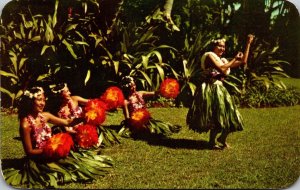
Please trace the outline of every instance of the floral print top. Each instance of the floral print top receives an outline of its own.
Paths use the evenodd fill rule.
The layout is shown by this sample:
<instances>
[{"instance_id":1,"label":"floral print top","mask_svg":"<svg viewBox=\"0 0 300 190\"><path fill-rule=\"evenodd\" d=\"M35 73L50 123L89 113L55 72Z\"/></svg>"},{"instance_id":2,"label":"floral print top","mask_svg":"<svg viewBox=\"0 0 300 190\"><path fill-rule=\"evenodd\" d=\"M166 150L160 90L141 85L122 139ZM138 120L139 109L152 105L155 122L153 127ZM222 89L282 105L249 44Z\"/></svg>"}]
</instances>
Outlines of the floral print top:
<instances>
[{"instance_id":1,"label":"floral print top","mask_svg":"<svg viewBox=\"0 0 300 190\"><path fill-rule=\"evenodd\" d=\"M37 125L34 118L30 115L27 117L27 120L30 125L32 129L31 135L32 139L33 146L36 148L42 149L45 145L47 140L52 136L51 132L51 128L45 121L44 117L40 112L38 115L38 118L40 118L40 123L41 123L38 127Z\"/></svg>"},{"instance_id":2,"label":"floral print top","mask_svg":"<svg viewBox=\"0 0 300 190\"><path fill-rule=\"evenodd\" d=\"M70 99L67 104L67 107L63 106L61 108L58 113L58 115L59 117L64 119L71 118L79 118L83 117L83 112L82 108L78 106L76 108L72 102L72 100ZM70 113L68 115L66 108L68 108Z\"/></svg>"},{"instance_id":3,"label":"floral print top","mask_svg":"<svg viewBox=\"0 0 300 190\"><path fill-rule=\"evenodd\" d=\"M144 108L145 108L145 104L144 100L142 96L143 95L137 92L134 92L133 94L129 96L128 101L129 99L128 110L129 108L129 113L131 113L137 110L137 109Z\"/></svg>"}]
</instances>

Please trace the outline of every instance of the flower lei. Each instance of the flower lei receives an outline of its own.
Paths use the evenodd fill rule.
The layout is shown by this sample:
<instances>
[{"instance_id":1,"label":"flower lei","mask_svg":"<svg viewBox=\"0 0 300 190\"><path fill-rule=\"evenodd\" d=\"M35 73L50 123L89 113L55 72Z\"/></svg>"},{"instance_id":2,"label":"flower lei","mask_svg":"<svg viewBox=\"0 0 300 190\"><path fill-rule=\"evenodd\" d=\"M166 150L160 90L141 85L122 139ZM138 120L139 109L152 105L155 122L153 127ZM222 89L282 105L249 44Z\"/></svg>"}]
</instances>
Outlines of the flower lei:
<instances>
[{"instance_id":1,"label":"flower lei","mask_svg":"<svg viewBox=\"0 0 300 190\"><path fill-rule=\"evenodd\" d=\"M26 90L24 92L24 96L26 96L30 98L30 99L35 98L36 98L40 95L44 93L44 91L42 87L34 87L34 89L38 89L39 91L35 93L31 93L30 91Z\"/></svg>"},{"instance_id":2,"label":"flower lei","mask_svg":"<svg viewBox=\"0 0 300 190\"><path fill-rule=\"evenodd\" d=\"M71 98L69 101L68 99L67 105L70 111L70 117L74 117L76 118L81 114L77 112L76 111L73 104ZM65 113L65 109L63 109L63 105L58 113L58 115L59 115L63 118L68 118L67 114Z\"/></svg>"},{"instance_id":3,"label":"flower lei","mask_svg":"<svg viewBox=\"0 0 300 190\"><path fill-rule=\"evenodd\" d=\"M131 112L141 108L144 108L145 107L145 103L143 98L142 97L138 92L134 92L129 98L129 105L131 106L129 110ZM133 102L135 96L136 100L137 98L137 102Z\"/></svg>"},{"instance_id":4,"label":"flower lei","mask_svg":"<svg viewBox=\"0 0 300 190\"><path fill-rule=\"evenodd\" d=\"M40 120L42 127L40 128L37 125L34 118L30 115L28 115L28 120L29 124L33 127L33 136L36 141L36 148L43 148L46 143L46 140L50 138L51 138L51 129L46 123L43 115L39 113L37 117L41 119ZM39 129L41 129L44 130L40 133Z\"/></svg>"}]
</instances>

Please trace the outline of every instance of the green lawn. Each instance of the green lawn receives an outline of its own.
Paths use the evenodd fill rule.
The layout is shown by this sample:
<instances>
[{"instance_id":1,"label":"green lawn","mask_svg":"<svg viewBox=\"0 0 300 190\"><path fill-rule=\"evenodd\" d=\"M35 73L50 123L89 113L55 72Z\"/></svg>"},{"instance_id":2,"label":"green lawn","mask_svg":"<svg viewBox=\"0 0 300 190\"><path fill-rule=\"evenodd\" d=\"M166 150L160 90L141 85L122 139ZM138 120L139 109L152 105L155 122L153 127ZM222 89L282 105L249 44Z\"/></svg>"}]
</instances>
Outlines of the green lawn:
<instances>
[{"instance_id":1,"label":"green lawn","mask_svg":"<svg viewBox=\"0 0 300 190\"><path fill-rule=\"evenodd\" d=\"M229 135L228 142L232 148L224 150L208 150L205 145L209 134L199 134L187 129L185 122L187 108L151 108L152 117L184 126L181 132L163 140L154 139L150 140L141 140L123 139L121 144L103 150L103 154L110 155L115 161L115 166L107 176L100 178L89 184L73 183L61 186L59 188L78 189L105 189L136 188L140 189L151 188L230 188L273 188L277 189L289 187L298 179L300 172L299 150L300 146L299 140L300 132L300 106L262 109L240 109L245 122L245 130ZM1 114L1 158L3 164L17 161L24 156L22 146L18 134L18 122L16 116L9 116ZM108 116L104 125L118 125L122 119L122 113L119 111Z\"/></svg>"},{"instance_id":2,"label":"green lawn","mask_svg":"<svg viewBox=\"0 0 300 190\"><path fill-rule=\"evenodd\" d=\"M296 88L299 92L300 90L300 78L296 79L297 78L280 78L280 80L282 80L287 87L291 87Z\"/></svg>"}]
</instances>

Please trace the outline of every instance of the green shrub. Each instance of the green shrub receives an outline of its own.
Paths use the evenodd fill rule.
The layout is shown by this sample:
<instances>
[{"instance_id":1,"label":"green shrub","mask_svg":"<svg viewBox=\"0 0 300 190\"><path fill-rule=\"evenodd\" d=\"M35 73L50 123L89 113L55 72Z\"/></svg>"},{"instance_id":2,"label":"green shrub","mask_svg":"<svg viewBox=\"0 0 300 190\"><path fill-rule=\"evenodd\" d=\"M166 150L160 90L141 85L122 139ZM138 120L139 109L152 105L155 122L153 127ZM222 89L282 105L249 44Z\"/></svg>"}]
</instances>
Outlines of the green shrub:
<instances>
[{"instance_id":1,"label":"green shrub","mask_svg":"<svg viewBox=\"0 0 300 190\"><path fill-rule=\"evenodd\" d=\"M264 107L270 107L289 106L293 106L298 104L300 99L300 95L295 88L280 88L277 86L273 85L266 89L264 85L260 84L258 84L248 89L244 95L240 98L240 105L244 107L257 107L255 108Z\"/></svg>"}]
</instances>

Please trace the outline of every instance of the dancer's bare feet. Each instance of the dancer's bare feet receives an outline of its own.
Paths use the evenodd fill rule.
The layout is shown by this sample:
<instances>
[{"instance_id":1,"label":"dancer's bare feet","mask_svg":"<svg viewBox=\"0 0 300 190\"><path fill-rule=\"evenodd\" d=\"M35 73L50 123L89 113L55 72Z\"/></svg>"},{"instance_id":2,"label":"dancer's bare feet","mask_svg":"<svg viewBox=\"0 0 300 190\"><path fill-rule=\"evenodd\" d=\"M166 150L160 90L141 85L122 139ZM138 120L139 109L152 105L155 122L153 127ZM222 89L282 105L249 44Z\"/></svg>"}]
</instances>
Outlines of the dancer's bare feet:
<instances>
[{"instance_id":1,"label":"dancer's bare feet","mask_svg":"<svg viewBox=\"0 0 300 190\"><path fill-rule=\"evenodd\" d=\"M222 147L216 144L211 144L210 142L209 147L211 150L219 150L224 149Z\"/></svg>"},{"instance_id":2,"label":"dancer's bare feet","mask_svg":"<svg viewBox=\"0 0 300 190\"><path fill-rule=\"evenodd\" d=\"M229 149L231 148L231 145L230 147L228 143L224 143L223 145L222 143L222 147L221 145L222 149L228 148L226 149Z\"/></svg>"},{"instance_id":3,"label":"dancer's bare feet","mask_svg":"<svg viewBox=\"0 0 300 190\"><path fill-rule=\"evenodd\" d=\"M231 146L229 146L229 144L219 138L217 140L220 144L221 142L221 147L222 149L227 148L231 148Z\"/></svg>"}]
</instances>

